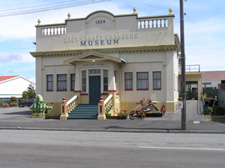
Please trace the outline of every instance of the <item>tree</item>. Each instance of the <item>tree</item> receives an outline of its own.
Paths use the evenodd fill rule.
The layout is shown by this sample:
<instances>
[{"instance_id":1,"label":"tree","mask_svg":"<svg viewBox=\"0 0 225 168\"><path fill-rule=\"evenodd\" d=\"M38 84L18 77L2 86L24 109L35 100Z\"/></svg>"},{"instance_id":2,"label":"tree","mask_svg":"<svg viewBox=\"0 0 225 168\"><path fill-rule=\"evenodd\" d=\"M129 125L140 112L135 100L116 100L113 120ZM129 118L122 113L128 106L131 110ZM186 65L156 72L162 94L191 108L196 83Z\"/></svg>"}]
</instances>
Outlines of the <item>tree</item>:
<instances>
[{"instance_id":1,"label":"tree","mask_svg":"<svg viewBox=\"0 0 225 168\"><path fill-rule=\"evenodd\" d=\"M23 91L22 96L22 101L28 100L28 92L27 91Z\"/></svg>"},{"instance_id":2,"label":"tree","mask_svg":"<svg viewBox=\"0 0 225 168\"><path fill-rule=\"evenodd\" d=\"M27 89L27 91L23 91L22 95L23 97L22 96L23 101L26 100L33 98L37 97L36 96L36 93L33 85L31 84L30 84Z\"/></svg>"},{"instance_id":3,"label":"tree","mask_svg":"<svg viewBox=\"0 0 225 168\"><path fill-rule=\"evenodd\" d=\"M30 99L31 98L35 98L36 97L36 93L33 85L31 83L28 87L27 91L28 93L28 98Z\"/></svg>"}]
</instances>

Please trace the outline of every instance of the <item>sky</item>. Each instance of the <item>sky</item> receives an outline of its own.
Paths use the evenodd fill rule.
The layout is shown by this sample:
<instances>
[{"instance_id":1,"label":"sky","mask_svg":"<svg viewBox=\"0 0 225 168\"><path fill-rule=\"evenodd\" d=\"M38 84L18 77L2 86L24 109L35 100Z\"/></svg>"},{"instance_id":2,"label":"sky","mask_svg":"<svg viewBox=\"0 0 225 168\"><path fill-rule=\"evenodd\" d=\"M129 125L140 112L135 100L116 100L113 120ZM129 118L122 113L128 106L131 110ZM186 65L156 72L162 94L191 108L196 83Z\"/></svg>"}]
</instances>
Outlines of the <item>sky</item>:
<instances>
[{"instance_id":1,"label":"sky","mask_svg":"<svg viewBox=\"0 0 225 168\"><path fill-rule=\"evenodd\" d=\"M136 7L137 11L139 17L146 16L152 16L165 15L169 14L169 8L172 8L175 16L174 29L174 33L180 35L180 13L179 0L106 0L105 2L90 4L79 6L71 6L66 8L29 14L10 16L4 16L11 12L32 10L36 7L44 7L57 5L62 7L64 5L74 1L75 3L85 2L85 0L0 0L0 76L20 75L34 82L35 82L35 59L29 53L36 51L36 46L32 43L36 41L36 28L37 20L40 19L42 24L64 23L68 13L70 13L72 18L84 18L91 13L98 10L107 10L115 15L126 14L131 14L133 11L133 7ZM185 14L184 18L185 40L185 45L186 65L190 65L199 64L202 71L225 70L225 14L224 10L225 2L224 0L184 0L184 10Z\"/></svg>"}]
</instances>

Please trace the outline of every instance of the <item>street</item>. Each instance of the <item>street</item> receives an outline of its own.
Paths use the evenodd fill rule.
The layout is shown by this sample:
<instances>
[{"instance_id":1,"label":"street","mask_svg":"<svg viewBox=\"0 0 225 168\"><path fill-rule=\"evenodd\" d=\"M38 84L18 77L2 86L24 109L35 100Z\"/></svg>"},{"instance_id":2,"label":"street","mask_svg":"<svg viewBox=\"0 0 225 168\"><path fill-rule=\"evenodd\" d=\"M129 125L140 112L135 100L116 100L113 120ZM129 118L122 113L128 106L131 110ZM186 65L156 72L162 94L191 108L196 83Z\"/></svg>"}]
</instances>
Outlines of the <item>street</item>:
<instances>
[{"instance_id":1,"label":"street","mask_svg":"<svg viewBox=\"0 0 225 168\"><path fill-rule=\"evenodd\" d=\"M70 167L85 168L89 167L94 168L118 168L123 167L136 168L153 167L162 168L166 167L181 168L179 167L185 168L196 167L200 168L225 167L225 163L224 159L225 155L225 134L188 134L166 133L124 133L102 132L97 132L59 131L43 131L21 130L0 130L0 167L5 168L14 167L19 168L46 167L44 168L59 167Z\"/></svg>"}]
</instances>

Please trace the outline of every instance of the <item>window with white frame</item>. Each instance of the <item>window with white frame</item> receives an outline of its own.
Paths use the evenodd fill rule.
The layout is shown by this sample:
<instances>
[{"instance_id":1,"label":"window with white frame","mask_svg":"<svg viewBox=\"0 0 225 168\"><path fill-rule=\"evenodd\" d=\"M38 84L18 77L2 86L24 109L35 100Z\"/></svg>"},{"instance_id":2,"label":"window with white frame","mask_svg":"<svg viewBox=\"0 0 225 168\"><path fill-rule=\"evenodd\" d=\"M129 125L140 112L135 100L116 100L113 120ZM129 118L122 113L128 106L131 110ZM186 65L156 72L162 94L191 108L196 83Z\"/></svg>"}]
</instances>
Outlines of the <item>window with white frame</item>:
<instances>
[{"instance_id":1,"label":"window with white frame","mask_svg":"<svg viewBox=\"0 0 225 168\"><path fill-rule=\"evenodd\" d=\"M108 90L108 70L103 70L103 74L104 88L104 92L107 92Z\"/></svg>"},{"instance_id":2,"label":"window with white frame","mask_svg":"<svg viewBox=\"0 0 225 168\"><path fill-rule=\"evenodd\" d=\"M149 88L149 77L148 72L137 72L137 90L148 90Z\"/></svg>"},{"instance_id":3,"label":"window with white frame","mask_svg":"<svg viewBox=\"0 0 225 168\"><path fill-rule=\"evenodd\" d=\"M86 92L86 80L87 82L86 77L86 70L82 71L82 92Z\"/></svg>"},{"instance_id":4,"label":"window with white frame","mask_svg":"<svg viewBox=\"0 0 225 168\"><path fill-rule=\"evenodd\" d=\"M61 74L57 75L57 91L67 91L67 75L65 74Z\"/></svg>"},{"instance_id":5,"label":"window with white frame","mask_svg":"<svg viewBox=\"0 0 225 168\"><path fill-rule=\"evenodd\" d=\"M155 72L153 72L153 90L161 90L161 72L159 71Z\"/></svg>"},{"instance_id":6,"label":"window with white frame","mask_svg":"<svg viewBox=\"0 0 225 168\"><path fill-rule=\"evenodd\" d=\"M125 90L133 90L133 73L131 72L125 72L124 76L125 84Z\"/></svg>"},{"instance_id":7,"label":"window with white frame","mask_svg":"<svg viewBox=\"0 0 225 168\"><path fill-rule=\"evenodd\" d=\"M75 87L75 74L71 74L71 91L74 91Z\"/></svg>"},{"instance_id":8,"label":"window with white frame","mask_svg":"<svg viewBox=\"0 0 225 168\"><path fill-rule=\"evenodd\" d=\"M51 74L52 75L48 75L46 76L47 80L46 78L47 84L47 88L46 86L48 92L49 91L53 91L53 75Z\"/></svg>"}]
</instances>

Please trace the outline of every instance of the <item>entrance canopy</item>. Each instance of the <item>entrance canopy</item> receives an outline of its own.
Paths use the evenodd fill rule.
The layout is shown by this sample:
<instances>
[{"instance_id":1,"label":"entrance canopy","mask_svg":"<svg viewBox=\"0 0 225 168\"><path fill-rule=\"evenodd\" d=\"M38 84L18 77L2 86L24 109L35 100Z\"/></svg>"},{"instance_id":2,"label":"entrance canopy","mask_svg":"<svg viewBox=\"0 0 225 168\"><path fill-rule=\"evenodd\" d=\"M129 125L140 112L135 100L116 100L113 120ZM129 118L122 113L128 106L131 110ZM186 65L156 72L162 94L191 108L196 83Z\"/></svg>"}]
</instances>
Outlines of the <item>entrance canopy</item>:
<instances>
[{"instance_id":1,"label":"entrance canopy","mask_svg":"<svg viewBox=\"0 0 225 168\"><path fill-rule=\"evenodd\" d=\"M86 52L80 55L75 56L72 58L68 59L63 62L65 64L76 64L76 62L86 61L90 61L94 62L100 60L107 60L119 63L125 62L124 63L128 62L125 59L111 56L95 51L89 51L87 52Z\"/></svg>"}]
</instances>

